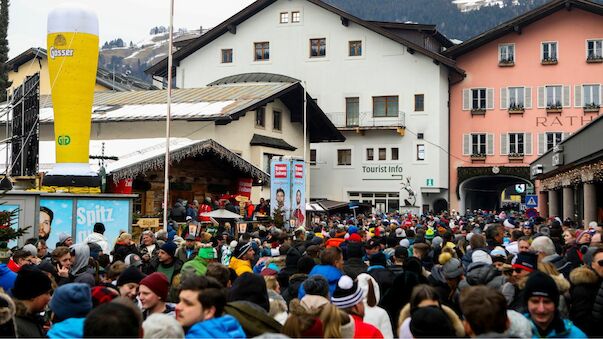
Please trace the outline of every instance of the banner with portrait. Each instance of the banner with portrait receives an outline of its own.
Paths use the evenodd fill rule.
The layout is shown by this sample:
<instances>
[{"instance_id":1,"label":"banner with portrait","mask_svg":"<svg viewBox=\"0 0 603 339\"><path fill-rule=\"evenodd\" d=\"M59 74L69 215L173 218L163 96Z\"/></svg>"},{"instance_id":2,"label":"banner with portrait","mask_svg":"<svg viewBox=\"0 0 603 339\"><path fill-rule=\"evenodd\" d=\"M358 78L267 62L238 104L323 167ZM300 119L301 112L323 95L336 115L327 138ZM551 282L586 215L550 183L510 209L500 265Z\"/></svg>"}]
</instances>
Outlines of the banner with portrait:
<instances>
[{"instance_id":1,"label":"banner with portrait","mask_svg":"<svg viewBox=\"0 0 603 339\"><path fill-rule=\"evenodd\" d=\"M295 226L296 228L304 225L305 221L305 212L306 208L305 201L305 189L306 185L305 178L305 163L301 160L293 160L291 164L291 200L292 204L291 209L292 210L291 219L295 221Z\"/></svg>"},{"instance_id":2,"label":"banner with portrait","mask_svg":"<svg viewBox=\"0 0 603 339\"><path fill-rule=\"evenodd\" d=\"M290 219L291 197L291 184L290 165L290 161L284 160L271 159L271 189L270 210L270 214L275 220L275 214L283 214L283 223L287 226Z\"/></svg>"},{"instance_id":3,"label":"banner with portrait","mask_svg":"<svg viewBox=\"0 0 603 339\"><path fill-rule=\"evenodd\" d=\"M38 237L41 239L46 239L46 243L49 249L54 249L61 233L65 233L72 237L73 211L73 199L57 199L41 198L40 203Z\"/></svg>"}]
</instances>

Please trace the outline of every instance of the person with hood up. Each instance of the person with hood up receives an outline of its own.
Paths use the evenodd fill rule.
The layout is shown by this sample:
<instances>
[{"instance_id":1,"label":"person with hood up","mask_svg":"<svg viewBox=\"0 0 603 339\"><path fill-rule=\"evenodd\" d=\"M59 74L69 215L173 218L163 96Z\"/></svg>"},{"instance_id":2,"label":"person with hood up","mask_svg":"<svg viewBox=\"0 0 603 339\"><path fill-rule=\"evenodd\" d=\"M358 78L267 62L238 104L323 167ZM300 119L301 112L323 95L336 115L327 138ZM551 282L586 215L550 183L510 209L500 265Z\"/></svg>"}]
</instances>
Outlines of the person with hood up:
<instances>
[{"instance_id":1,"label":"person with hood up","mask_svg":"<svg viewBox=\"0 0 603 339\"><path fill-rule=\"evenodd\" d=\"M84 243L94 243L98 244L101 248L104 254L109 254L110 251L107 239L104 237L105 229L105 224L98 222L93 225L93 232L85 239Z\"/></svg>"},{"instance_id":2,"label":"person with hood up","mask_svg":"<svg viewBox=\"0 0 603 339\"><path fill-rule=\"evenodd\" d=\"M247 272L252 273L252 263L251 263L254 258L255 253L252 247L252 242L241 242L237 244L230 260L229 267L236 271L237 276L241 276L242 274Z\"/></svg>"},{"instance_id":3,"label":"person with hood up","mask_svg":"<svg viewBox=\"0 0 603 339\"><path fill-rule=\"evenodd\" d=\"M215 253L213 247L200 247L194 259L187 262L183 264L181 271L183 275L193 273L199 276L205 275L208 266L211 262L215 260Z\"/></svg>"},{"instance_id":4,"label":"person with hood up","mask_svg":"<svg viewBox=\"0 0 603 339\"><path fill-rule=\"evenodd\" d=\"M203 276L189 276L182 281L179 296L180 301L176 306L177 321L181 324L185 331L186 338L245 338L246 335L238 321L232 316L224 314L224 310L226 303L226 292L223 286L216 280L212 278Z\"/></svg>"},{"instance_id":5,"label":"person with hood up","mask_svg":"<svg viewBox=\"0 0 603 339\"><path fill-rule=\"evenodd\" d=\"M72 245L71 249L71 255L73 263L69 270L70 282L83 282L89 284L91 287L95 285L95 273L93 268L89 267L90 255L90 250L89 246L85 243L79 244Z\"/></svg>"},{"instance_id":6,"label":"person with hood up","mask_svg":"<svg viewBox=\"0 0 603 339\"><path fill-rule=\"evenodd\" d=\"M387 312L382 308L377 305L380 299L380 290L379 286L373 277L365 273L363 273L357 276L358 285L362 290L364 295L363 299L365 311L364 320L365 322L373 325L383 334L384 338L394 338L391 322Z\"/></svg>"},{"instance_id":7,"label":"person with hood up","mask_svg":"<svg viewBox=\"0 0 603 339\"><path fill-rule=\"evenodd\" d=\"M529 276L526 283L524 291L524 299L528 312L525 316L532 323L532 332L533 338L588 338L585 334L568 319L563 319L557 310L559 302L559 292L556 284L553 278L542 272L536 271Z\"/></svg>"},{"instance_id":8,"label":"person with hood up","mask_svg":"<svg viewBox=\"0 0 603 339\"><path fill-rule=\"evenodd\" d=\"M186 202L181 199L178 199L174 204L174 205L170 213L170 218L176 221L180 222L184 222L187 214L185 204L186 206Z\"/></svg>"},{"instance_id":9,"label":"person with hood up","mask_svg":"<svg viewBox=\"0 0 603 339\"><path fill-rule=\"evenodd\" d=\"M25 266L20 271L17 276L14 286L11 291L14 301L16 307L15 320L17 331L17 337L22 338L35 338L46 337L43 328L44 320L40 315L45 309L51 298L51 280L45 273L33 266Z\"/></svg>"},{"instance_id":10,"label":"person with hood up","mask_svg":"<svg viewBox=\"0 0 603 339\"><path fill-rule=\"evenodd\" d=\"M86 315L89 313L93 306L90 287L86 284L78 283L71 283L59 287L55 290L50 303L50 308L53 313L53 324L48 333L48 338L79 338L83 337L84 323Z\"/></svg>"},{"instance_id":11,"label":"person with hood up","mask_svg":"<svg viewBox=\"0 0 603 339\"><path fill-rule=\"evenodd\" d=\"M495 268L491 256L483 250L478 250L473 252L472 253L472 263L467 268L464 283L461 285L461 289L470 286L483 285L487 285L487 286L497 290L506 282L505 278L501 275L500 271Z\"/></svg>"},{"instance_id":12,"label":"person with hood up","mask_svg":"<svg viewBox=\"0 0 603 339\"><path fill-rule=\"evenodd\" d=\"M323 276L329 283L329 295L333 294L336 288L338 281L343 274L342 271L344 263L343 259L342 250L338 247L327 247L322 253L320 257L322 263L313 267L309 274L309 278L315 275ZM298 298L302 299L305 294L303 285L299 288Z\"/></svg>"}]
</instances>

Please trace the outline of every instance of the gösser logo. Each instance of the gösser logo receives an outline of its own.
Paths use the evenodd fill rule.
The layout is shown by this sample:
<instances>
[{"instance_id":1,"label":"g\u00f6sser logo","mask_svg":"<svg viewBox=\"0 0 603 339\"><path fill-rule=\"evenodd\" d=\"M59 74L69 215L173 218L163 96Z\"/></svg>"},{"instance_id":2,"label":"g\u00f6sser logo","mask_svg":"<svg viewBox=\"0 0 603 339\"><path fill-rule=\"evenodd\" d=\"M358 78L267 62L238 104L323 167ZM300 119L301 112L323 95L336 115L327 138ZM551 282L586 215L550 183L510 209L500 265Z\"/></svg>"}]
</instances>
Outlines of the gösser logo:
<instances>
[{"instance_id":1,"label":"g\u00f6sser logo","mask_svg":"<svg viewBox=\"0 0 603 339\"><path fill-rule=\"evenodd\" d=\"M54 59L56 57L72 57L74 53L74 50L72 49L56 49L53 47L51 47L50 50L50 55L51 59Z\"/></svg>"},{"instance_id":2,"label":"g\u00f6sser logo","mask_svg":"<svg viewBox=\"0 0 603 339\"><path fill-rule=\"evenodd\" d=\"M64 146L69 145L71 140L69 136L67 135L63 135L65 136L59 136L57 140L58 144L62 146Z\"/></svg>"}]
</instances>

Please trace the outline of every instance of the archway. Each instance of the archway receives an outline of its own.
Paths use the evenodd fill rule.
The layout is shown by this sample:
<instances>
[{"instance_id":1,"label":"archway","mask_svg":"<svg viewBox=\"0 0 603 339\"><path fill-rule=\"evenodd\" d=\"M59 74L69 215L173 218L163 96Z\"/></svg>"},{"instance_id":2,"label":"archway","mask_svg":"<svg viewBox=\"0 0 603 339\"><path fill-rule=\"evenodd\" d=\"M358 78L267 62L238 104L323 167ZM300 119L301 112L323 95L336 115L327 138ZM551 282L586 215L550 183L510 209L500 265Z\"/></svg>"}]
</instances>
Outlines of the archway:
<instances>
[{"instance_id":1,"label":"archway","mask_svg":"<svg viewBox=\"0 0 603 339\"><path fill-rule=\"evenodd\" d=\"M507 175L490 175L488 176L478 176L467 179L460 184L459 188L461 199L461 204L462 210L468 209L473 211L478 209L487 210L500 210L502 206L501 195L505 190L518 184L525 184L531 186L532 184L529 180L519 177Z\"/></svg>"},{"instance_id":2,"label":"archway","mask_svg":"<svg viewBox=\"0 0 603 339\"><path fill-rule=\"evenodd\" d=\"M435 214L438 214L445 210L448 210L448 201L442 198L434 201L433 205L433 209Z\"/></svg>"}]
</instances>

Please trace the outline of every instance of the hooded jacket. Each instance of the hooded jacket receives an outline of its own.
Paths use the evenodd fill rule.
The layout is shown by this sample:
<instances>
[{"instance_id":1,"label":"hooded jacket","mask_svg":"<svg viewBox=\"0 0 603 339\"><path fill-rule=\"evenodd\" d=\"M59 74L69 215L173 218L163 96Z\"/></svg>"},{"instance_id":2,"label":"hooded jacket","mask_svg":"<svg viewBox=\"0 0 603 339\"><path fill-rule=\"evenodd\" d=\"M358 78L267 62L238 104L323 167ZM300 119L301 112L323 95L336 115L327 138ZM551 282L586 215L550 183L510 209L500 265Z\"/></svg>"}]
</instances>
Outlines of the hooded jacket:
<instances>
[{"instance_id":1,"label":"hooded jacket","mask_svg":"<svg viewBox=\"0 0 603 339\"><path fill-rule=\"evenodd\" d=\"M0 264L0 287L5 291L10 291L14 285L17 276L18 275L11 270L10 270L6 264Z\"/></svg>"},{"instance_id":2,"label":"hooded jacket","mask_svg":"<svg viewBox=\"0 0 603 339\"><path fill-rule=\"evenodd\" d=\"M300 288L304 281L308 278L308 274L298 273L293 275L289 278L288 287L284 289L281 293L288 305L292 299L297 298Z\"/></svg>"},{"instance_id":3,"label":"hooded jacket","mask_svg":"<svg viewBox=\"0 0 603 339\"><path fill-rule=\"evenodd\" d=\"M69 318L53 325L47 334L49 338L83 338L84 324L85 318Z\"/></svg>"},{"instance_id":4,"label":"hooded jacket","mask_svg":"<svg viewBox=\"0 0 603 339\"><path fill-rule=\"evenodd\" d=\"M206 274L208 263L209 265L209 260L207 259L202 258L197 255L192 260L185 262L183 266L182 264L181 273L186 274L190 272L194 272L197 275L201 276Z\"/></svg>"},{"instance_id":5,"label":"hooded jacket","mask_svg":"<svg viewBox=\"0 0 603 339\"><path fill-rule=\"evenodd\" d=\"M251 302L245 301L235 301L233 302L229 302L225 307L225 313L226 313L236 318L243 329L247 337L253 337L267 333L281 333L282 325L268 315L266 311L261 307Z\"/></svg>"},{"instance_id":6,"label":"hooded jacket","mask_svg":"<svg viewBox=\"0 0 603 339\"><path fill-rule=\"evenodd\" d=\"M461 282L461 288L471 286L482 285L486 285L495 289L499 290L506 281L505 279L495 267L490 264L482 262L474 262L468 266L465 280Z\"/></svg>"},{"instance_id":7,"label":"hooded jacket","mask_svg":"<svg viewBox=\"0 0 603 339\"><path fill-rule=\"evenodd\" d=\"M71 247L75 252L75 261L70 270L71 282L83 282L88 283L92 282L92 287L94 284L95 278L92 270L88 267L90 256L90 249L86 243L72 245Z\"/></svg>"},{"instance_id":8,"label":"hooded jacket","mask_svg":"<svg viewBox=\"0 0 603 339\"><path fill-rule=\"evenodd\" d=\"M246 338L246 335L238 321L233 317L229 315L224 315L221 317L215 318L196 323L186 332L185 338Z\"/></svg>"},{"instance_id":9,"label":"hooded jacket","mask_svg":"<svg viewBox=\"0 0 603 339\"><path fill-rule=\"evenodd\" d=\"M335 290L340 277L343 275L339 269L334 266L330 265L316 265L311 270L308 275L310 277L316 275L320 275L324 277L328 281L329 285L329 295L332 296ZM298 298L301 299L305 295L305 291L302 284L299 289Z\"/></svg>"},{"instance_id":10,"label":"hooded jacket","mask_svg":"<svg viewBox=\"0 0 603 339\"><path fill-rule=\"evenodd\" d=\"M365 310L363 321L376 327L382 334L386 338L393 338L394 336L392 330L393 330L391 322L387 312L382 308L376 305L371 307L368 303L369 282L371 285L372 283L374 296L376 301L379 302L380 298L380 290L379 286L374 278L367 274L362 274L358 276L358 284L360 288L362 288L364 295L363 299Z\"/></svg>"},{"instance_id":11,"label":"hooded jacket","mask_svg":"<svg viewBox=\"0 0 603 339\"><path fill-rule=\"evenodd\" d=\"M570 291L571 299L571 303L569 311L569 318L589 336L603 336L603 328L597 323L592 314L594 304L601 281L596 272L586 267L580 267L572 271L570 275L570 281L572 285Z\"/></svg>"},{"instance_id":12,"label":"hooded jacket","mask_svg":"<svg viewBox=\"0 0 603 339\"><path fill-rule=\"evenodd\" d=\"M248 260L242 260L232 256L230 260L229 267L230 268L234 269L237 275L238 276L239 276L246 272L253 273L252 267L251 266L251 262Z\"/></svg>"},{"instance_id":13,"label":"hooded jacket","mask_svg":"<svg viewBox=\"0 0 603 339\"><path fill-rule=\"evenodd\" d=\"M101 248L104 254L109 254L110 252L108 242L104 236L104 235L94 232L88 236L84 242L85 244L90 243L94 243L98 244Z\"/></svg>"},{"instance_id":14,"label":"hooded jacket","mask_svg":"<svg viewBox=\"0 0 603 339\"><path fill-rule=\"evenodd\" d=\"M445 305L440 306L444 312L449 318L454 330L457 337L465 337L465 331L464 326L462 321L453 309ZM402 309L399 316L398 321L398 328L399 326L398 334L399 334L405 320L411 316L410 311L410 303L408 303Z\"/></svg>"},{"instance_id":15,"label":"hooded jacket","mask_svg":"<svg viewBox=\"0 0 603 339\"><path fill-rule=\"evenodd\" d=\"M19 300L15 300L16 311L15 316L15 323L17 331L17 338L36 338L45 337L43 328L44 320L40 315L36 314L29 314L25 305Z\"/></svg>"}]
</instances>

